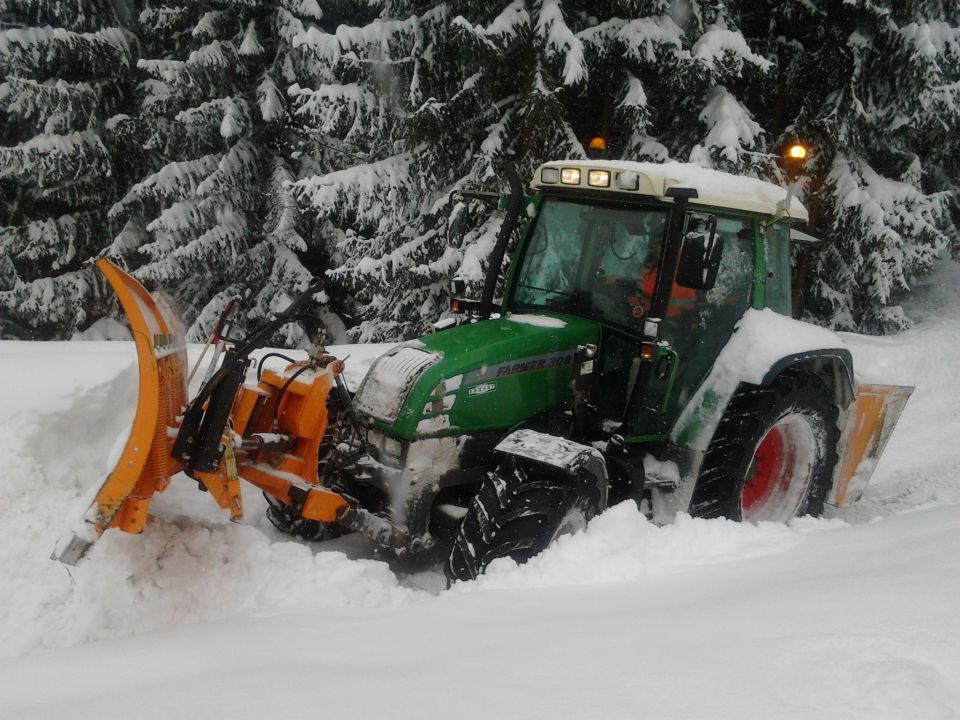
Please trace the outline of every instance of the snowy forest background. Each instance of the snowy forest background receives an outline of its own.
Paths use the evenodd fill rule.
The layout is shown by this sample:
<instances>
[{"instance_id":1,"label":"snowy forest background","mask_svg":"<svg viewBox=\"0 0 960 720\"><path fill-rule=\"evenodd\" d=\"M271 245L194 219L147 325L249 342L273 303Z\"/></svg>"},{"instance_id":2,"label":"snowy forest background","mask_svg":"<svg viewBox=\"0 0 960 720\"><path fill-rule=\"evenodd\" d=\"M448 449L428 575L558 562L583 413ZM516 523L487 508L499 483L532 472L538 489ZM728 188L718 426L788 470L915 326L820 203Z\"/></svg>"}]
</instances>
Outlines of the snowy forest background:
<instances>
[{"instance_id":1,"label":"snowy forest background","mask_svg":"<svg viewBox=\"0 0 960 720\"><path fill-rule=\"evenodd\" d=\"M909 324L897 301L940 254L960 255L960 3L953 0L462 0L438 4L429 0L68 0L0 0L0 338L65 339L114 311L112 293L88 261L106 254L172 296L194 340L202 340L231 295L248 294L248 323L264 316L317 275L326 278L323 316L335 333L341 316L357 341L393 340L422 334L447 306L451 276L479 283L500 217L484 204L459 197L461 189L505 190L500 168L514 162L526 178L542 160L583 156L588 137L606 136L612 159L687 161L782 182L775 158L786 144L798 138L815 149L805 168L804 193L814 233L832 239L822 250L796 257L811 317L833 328L887 333ZM292 327L284 341L304 345L308 328Z\"/></svg>"}]
</instances>

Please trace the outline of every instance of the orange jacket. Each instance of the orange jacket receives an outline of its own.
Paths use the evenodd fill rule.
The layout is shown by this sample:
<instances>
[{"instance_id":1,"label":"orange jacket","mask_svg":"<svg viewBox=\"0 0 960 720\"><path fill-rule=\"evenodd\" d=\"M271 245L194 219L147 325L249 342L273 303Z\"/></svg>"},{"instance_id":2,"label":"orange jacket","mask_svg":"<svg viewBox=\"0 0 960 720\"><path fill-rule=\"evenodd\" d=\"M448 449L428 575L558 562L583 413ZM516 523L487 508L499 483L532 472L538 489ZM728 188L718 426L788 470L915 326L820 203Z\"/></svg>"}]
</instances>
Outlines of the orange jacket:
<instances>
[{"instance_id":1,"label":"orange jacket","mask_svg":"<svg viewBox=\"0 0 960 720\"><path fill-rule=\"evenodd\" d=\"M668 317L677 317L682 313L695 308L697 299L697 291L680 286L674 282L671 292L671 297L667 313ZM642 288L648 309L654 293L657 275L657 269L652 267L645 270L642 277Z\"/></svg>"}]
</instances>

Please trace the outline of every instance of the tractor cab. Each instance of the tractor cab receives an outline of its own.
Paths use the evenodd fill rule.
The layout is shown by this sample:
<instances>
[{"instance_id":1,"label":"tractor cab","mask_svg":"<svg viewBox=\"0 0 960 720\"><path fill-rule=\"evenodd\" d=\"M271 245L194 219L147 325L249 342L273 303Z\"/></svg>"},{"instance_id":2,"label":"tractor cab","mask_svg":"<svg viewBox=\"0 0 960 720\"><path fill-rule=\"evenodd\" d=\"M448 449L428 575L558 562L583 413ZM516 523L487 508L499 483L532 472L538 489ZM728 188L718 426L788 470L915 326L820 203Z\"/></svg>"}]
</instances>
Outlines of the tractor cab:
<instances>
[{"instance_id":1,"label":"tractor cab","mask_svg":"<svg viewBox=\"0 0 960 720\"><path fill-rule=\"evenodd\" d=\"M544 313L582 317L601 326L595 401L600 422L628 435L660 436L706 374L746 309L768 307L789 314L789 220L806 221L806 211L795 201L786 212L781 189L751 178L739 178L689 165L590 161L551 163L539 167L533 181L535 212L515 257L503 304L508 313Z\"/></svg>"}]
</instances>

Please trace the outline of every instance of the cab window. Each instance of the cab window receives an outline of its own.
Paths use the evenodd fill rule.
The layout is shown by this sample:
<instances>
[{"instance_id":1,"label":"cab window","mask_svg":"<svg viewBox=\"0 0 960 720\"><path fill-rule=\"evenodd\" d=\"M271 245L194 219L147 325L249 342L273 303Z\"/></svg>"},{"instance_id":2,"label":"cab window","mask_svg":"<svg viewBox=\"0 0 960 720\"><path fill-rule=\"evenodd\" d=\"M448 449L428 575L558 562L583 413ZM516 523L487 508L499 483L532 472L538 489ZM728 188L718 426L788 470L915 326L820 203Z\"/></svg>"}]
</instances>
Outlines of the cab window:
<instances>
[{"instance_id":1,"label":"cab window","mask_svg":"<svg viewBox=\"0 0 960 720\"><path fill-rule=\"evenodd\" d=\"M529 239L515 280L511 306L517 308L540 308L590 317L604 323L638 332L642 327L642 319L649 308L663 241L667 229L668 211L656 208L587 205L548 197L542 205Z\"/></svg>"}]
</instances>

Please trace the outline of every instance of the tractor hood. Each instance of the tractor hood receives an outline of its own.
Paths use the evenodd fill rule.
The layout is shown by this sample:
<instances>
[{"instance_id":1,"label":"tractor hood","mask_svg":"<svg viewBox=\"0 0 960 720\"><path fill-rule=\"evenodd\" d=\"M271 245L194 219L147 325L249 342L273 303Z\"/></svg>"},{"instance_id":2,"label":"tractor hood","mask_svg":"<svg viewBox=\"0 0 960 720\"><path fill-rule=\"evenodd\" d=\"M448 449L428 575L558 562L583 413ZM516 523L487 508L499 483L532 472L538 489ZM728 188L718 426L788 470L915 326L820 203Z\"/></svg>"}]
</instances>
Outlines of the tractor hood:
<instances>
[{"instance_id":1,"label":"tractor hood","mask_svg":"<svg viewBox=\"0 0 960 720\"><path fill-rule=\"evenodd\" d=\"M571 398L572 367L577 346L599 342L600 328L596 323L581 318L557 314L513 314L508 317L461 326L400 345L379 358L370 369L354 400L358 412L392 435L407 440L435 436L469 434L508 428L545 410L562 406Z\"/></svg>"}]
</instances>

